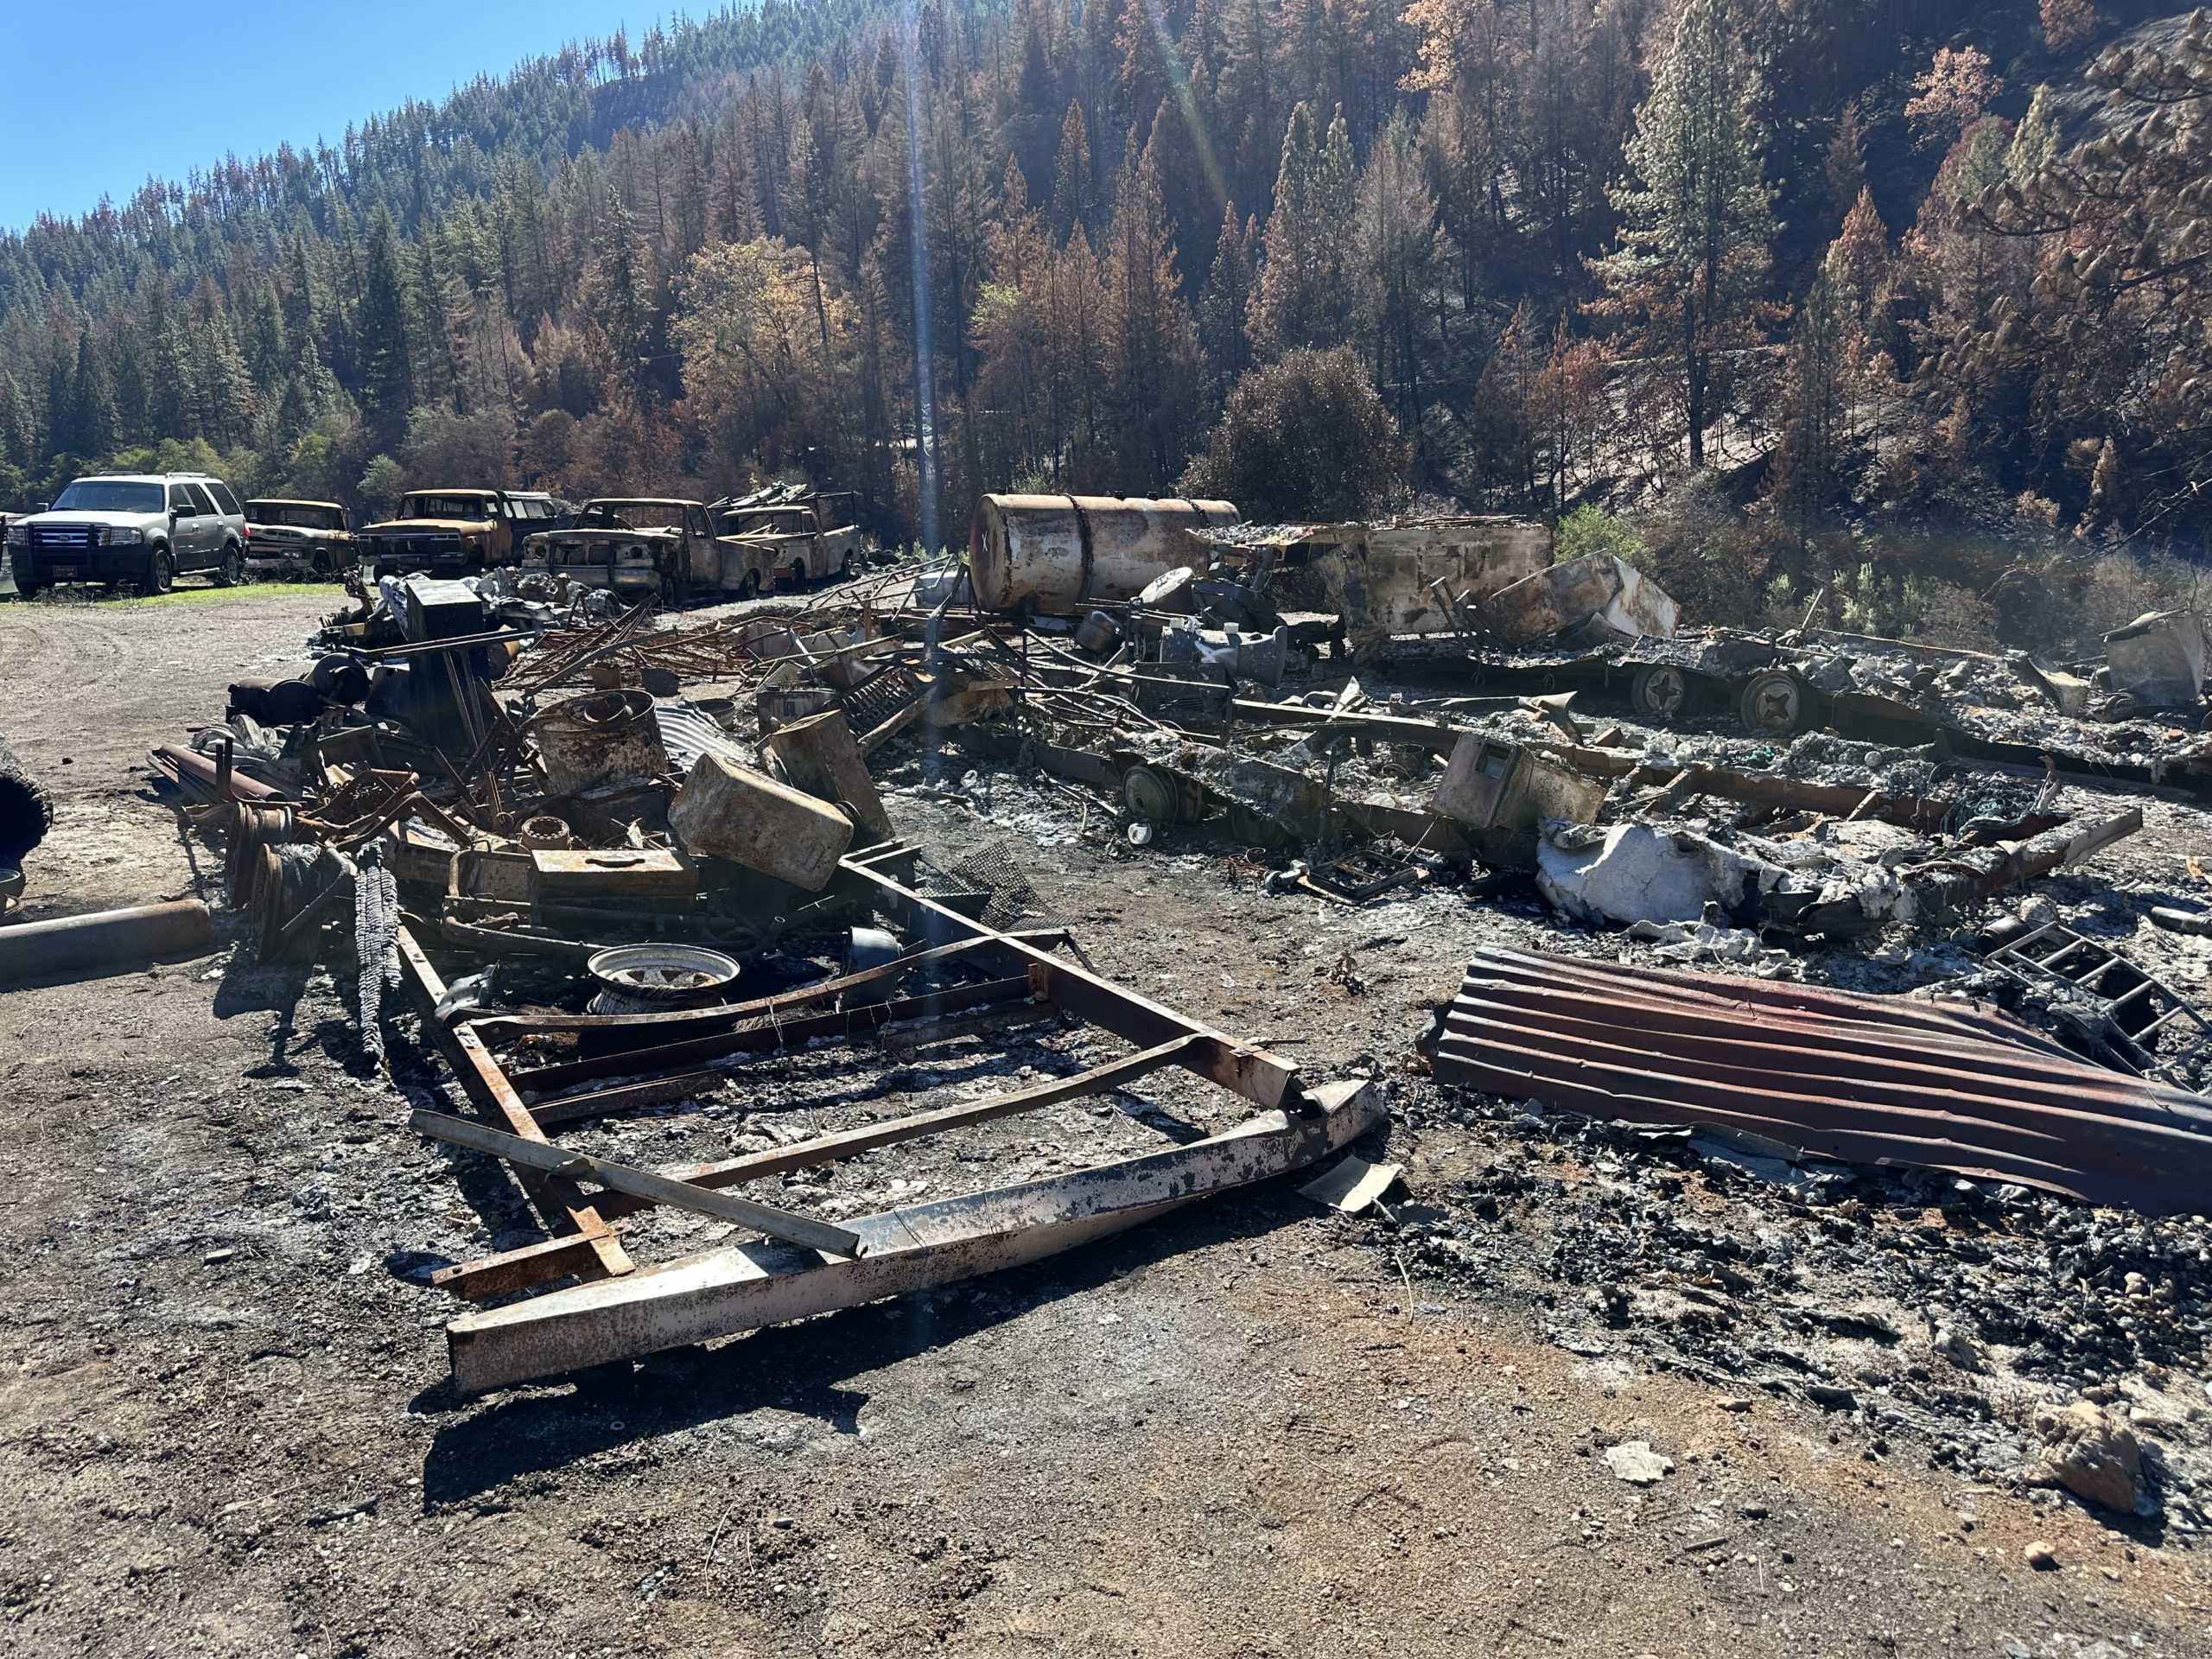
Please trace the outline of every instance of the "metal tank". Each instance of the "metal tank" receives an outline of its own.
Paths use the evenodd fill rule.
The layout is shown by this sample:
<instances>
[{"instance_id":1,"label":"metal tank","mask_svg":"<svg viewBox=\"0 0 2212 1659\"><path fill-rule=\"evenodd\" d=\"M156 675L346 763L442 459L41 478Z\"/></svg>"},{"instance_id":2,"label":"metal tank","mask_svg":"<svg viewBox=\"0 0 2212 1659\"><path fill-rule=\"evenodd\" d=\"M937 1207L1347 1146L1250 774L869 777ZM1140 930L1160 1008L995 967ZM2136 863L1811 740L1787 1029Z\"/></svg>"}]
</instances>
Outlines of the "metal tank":
<instances>
[{"instance_id":1,"label":"metal tank","mask_svg":"<svg viewBox=\"0 0 2212 1659\"><path fill-rule=\"evenodd\" d=\"M1230 501L1059 495L985 494L979 502L971 537L969 564L976 601L982 609L1007 610L1028 606L1039 613L1065 616L1090 604L1134 599L1155 578L1179 566L1206 567L1205 550L1191 532L1237 523L1238 511Z\"/></svg>"}]
</instances>

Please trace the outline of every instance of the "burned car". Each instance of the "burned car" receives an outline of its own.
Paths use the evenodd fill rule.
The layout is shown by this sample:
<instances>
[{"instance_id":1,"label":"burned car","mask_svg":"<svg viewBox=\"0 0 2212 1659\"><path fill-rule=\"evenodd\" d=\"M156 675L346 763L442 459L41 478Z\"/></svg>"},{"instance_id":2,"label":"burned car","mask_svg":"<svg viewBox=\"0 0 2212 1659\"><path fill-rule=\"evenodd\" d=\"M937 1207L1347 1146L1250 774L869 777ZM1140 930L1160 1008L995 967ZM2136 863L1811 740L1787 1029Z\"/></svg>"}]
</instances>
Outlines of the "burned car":
<instances>
[{"instance_id":1,"label":"burned car","mask_svg":"<svg viewBox=\"0 0 2212 1659\"><path fill-rule=\"evenodd\" d=\"M571 528L531 536L524 547L524 563L589 586L604 587L633 601L656 597L664 607L681 607L698 594L719 591L722 560L703 503L672 499L610 499L587 501Z\"/></svg>"},{"instance_id":2,"label":"burned car","mask_svg":"<svg viewBox=\"0 0 2212 1659\"><path fill-rule=\"evenodd\" d=\"M328 581L339 579L357 560L357 545L347 509L335 502L261 498L245 503L247 538L245 561L248 570L258 575Z\"/></svg>"},{"instance_id":3,"label":"burned car","mask_svg":"<svg viewBox=\"0 0 2212 1659\"><path fill-rule=\"evenodd\" d=\"M763 589L802 588L813 580L851 572L862 555L862 533L855 521L857 499L852 493L810 493L772 486L753 495L717 503L714 509L715 530L725 550L723 588L747 595Z\"/></svg>"},{"instance_id":4,"label":"burned car","mask_svg":"<svg viewBox=\"0 0 2212 1659\"><path fill-rule=\"evenodd\" d=\"M381 574L425 571L453 577L518 562L526 537L557 528L566 515L563 505L548 494L490 489L446 489L409 491L395 518L365 527L359 534L359 561Z\"/></svg>"}]
</instances>

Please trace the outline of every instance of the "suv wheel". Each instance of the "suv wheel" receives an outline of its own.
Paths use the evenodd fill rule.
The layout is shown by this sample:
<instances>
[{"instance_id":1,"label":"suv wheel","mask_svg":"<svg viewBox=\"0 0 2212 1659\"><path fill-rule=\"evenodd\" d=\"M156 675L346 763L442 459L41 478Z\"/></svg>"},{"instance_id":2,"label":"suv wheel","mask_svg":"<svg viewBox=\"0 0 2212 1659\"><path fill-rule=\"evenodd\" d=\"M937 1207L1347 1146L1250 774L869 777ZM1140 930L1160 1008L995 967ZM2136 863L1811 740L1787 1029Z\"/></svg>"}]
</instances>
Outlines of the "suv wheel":
<instances>
[{"instance_id":1,"label":"suv wheel","mask_svg":"<svg viewBox=\"0 0 2212 1659\"><path fill-rule=\"evenodd\" d=\"M226 544L214 575L215 582L219 587L227 588L242 585L246 577L240 550L234 544Z\"/></svg>"},{"instance_id":2,"label":"suv wheel","mask_svg":"<svg viewBox=\"0 0 2212 1659\"><path fill-rule=\"evenodd\" d=\"M156 550L150 557L144 585L145 590L149 594L166 594L173 589L175 569L173 558L166 548Z\"/></svg>"},{"instance_id":3,"label":"suv wheel","mask_svg":"<svg viewBox=\"0 0 2212 1659\"><path fill-rule=\"evenodd\" d=\"M748 601L758 597L760 590L760 580L758 571L748 571L743 578L736 596L742 601Z\"/></svg>"}]
</instances>

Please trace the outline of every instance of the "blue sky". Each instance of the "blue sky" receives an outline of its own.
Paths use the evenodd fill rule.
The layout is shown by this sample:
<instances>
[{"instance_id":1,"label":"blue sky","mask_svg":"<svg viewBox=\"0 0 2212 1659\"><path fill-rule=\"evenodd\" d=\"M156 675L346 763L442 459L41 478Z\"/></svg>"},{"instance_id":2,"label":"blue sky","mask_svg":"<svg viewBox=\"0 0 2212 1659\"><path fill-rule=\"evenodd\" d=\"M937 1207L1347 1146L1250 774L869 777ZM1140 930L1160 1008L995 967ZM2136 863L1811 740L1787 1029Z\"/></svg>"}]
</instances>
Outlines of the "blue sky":
<instances>
[{"instance_id":1,"label":"blue sky","mask_svg":"<svg viewBox=\"0 0 2212 1659\"><path fill-rule=\"evenodd\" d=\"M233 153L245 159L289 140L296 147L340 137L347 125L413 96L435 100L481 72L497 74L574 39L607 36L626 23L632 44L676 7L597 0L215 0L187 5L135 0L14 0L4 27L5 75L0 78L0 228L19 229L43 211L66 216L92 209L103 195L124 200L151 175L169 179Z\"/></svg>"}]
</instances>

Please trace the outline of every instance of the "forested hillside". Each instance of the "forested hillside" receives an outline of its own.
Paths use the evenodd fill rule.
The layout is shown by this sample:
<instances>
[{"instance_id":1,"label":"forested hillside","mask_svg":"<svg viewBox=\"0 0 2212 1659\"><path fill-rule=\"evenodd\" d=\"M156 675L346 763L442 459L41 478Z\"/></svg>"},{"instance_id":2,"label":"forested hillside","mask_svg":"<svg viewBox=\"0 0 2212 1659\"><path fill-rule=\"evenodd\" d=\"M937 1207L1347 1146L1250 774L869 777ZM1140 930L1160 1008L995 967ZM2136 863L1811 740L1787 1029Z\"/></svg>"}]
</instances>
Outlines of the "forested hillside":
<instances>
[{"instance_id":1,"label":"forested hillside","mask_svg":"<svg viewBox=\"0 0 2212 1659\"><path fill-rule=\"evenodd\" d=\"M2132 601L2091 556L2115 546L2193 555L2212 525L2212 391L2203 265L2212 258L2212 47L2201 20L2085 0L1043 0L906 10L862 0L773 4L570 51L355 127L334 148L246 161L0 238L0 502L22 506L90 464L198 459L248 487L382 504L404 481L531 478L577 496L609 488L718 493L777 472L861 490L887 537L960 540L976 491L1025 484L1136 492L1205 485L1280 514L1372 509L1414 493L1491 509L1574 515L1569 535L1643 550L1708 614L1785 610L1825 583L1866 622L1974 632L2020 622L2003 572L2061 556Z\"/></svg>"}]
</instances>

